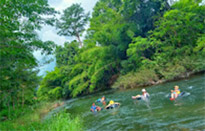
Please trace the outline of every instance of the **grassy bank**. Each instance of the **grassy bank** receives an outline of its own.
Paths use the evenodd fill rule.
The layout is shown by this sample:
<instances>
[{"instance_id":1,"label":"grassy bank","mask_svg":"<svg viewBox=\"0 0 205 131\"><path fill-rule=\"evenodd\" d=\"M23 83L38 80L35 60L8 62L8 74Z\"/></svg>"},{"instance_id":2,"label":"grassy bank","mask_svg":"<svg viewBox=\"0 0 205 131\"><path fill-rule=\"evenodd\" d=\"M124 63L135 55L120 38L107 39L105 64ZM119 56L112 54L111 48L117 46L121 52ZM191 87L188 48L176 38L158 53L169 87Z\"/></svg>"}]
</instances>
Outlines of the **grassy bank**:
<instances>
[{"instance_id":1,"label":"grassy bank","mask_svg":"<svg viewBox=\"0 0 205 131\"><path fill-rule=\"evenodd\" d=\"M60 112L56 114L52 114L54 115L48 119L43 120L44 116L49 112L56 107L56 102L48 103L41 103L34 105L31 107L24 107L26 108L19 110L23 113L17 117L8 119L4 121L0 122L0 130L10 130L14 131L16 130L27 131L40 130L59 131L64 131L62 130L71 131L78 131L82 130L82 122L79 117L72 118L72 116L64 111Z\"/></svg>"},{"instance_id":2,"label":"grassy bank","mask_svg":"<svg viewBox=\"0 0 205 131\"><path fill-rule=\"evenodd\" d=\"M205 70L205 59L202 57L204 56L194 56L190 57L181 57L181 59L169 61L170 62L164 63L160 62L156 64L150 63L148 63L134 72L129 72L129 73L125 75L121 75L117 80L112 87L113 88L118 88L122 89L133 88L142 87L146 86L159 84L164 82L176 80L186 78L192 75L197 73L204 72Z\"/></svg>"}]
</instances>

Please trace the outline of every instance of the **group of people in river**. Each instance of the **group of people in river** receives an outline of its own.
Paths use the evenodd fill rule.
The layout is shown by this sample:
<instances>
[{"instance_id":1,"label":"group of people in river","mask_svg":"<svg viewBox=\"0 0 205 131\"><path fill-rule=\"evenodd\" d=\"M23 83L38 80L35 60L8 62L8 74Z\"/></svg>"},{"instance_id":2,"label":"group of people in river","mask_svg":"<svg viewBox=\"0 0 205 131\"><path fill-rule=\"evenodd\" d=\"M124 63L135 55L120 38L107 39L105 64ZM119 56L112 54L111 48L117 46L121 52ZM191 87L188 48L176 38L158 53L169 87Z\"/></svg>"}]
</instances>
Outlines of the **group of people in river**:
<instances>
[{"instance_id":1,"label":"group of people in river","mask_svg":"<svg viewBox=\"0 0 205 131\"><path fill-rule=\"evenodd\" d=\"M170 100L175 100L181 93L179 88L180 87L176 85L175 87L174 85L174 90L171 90L171 93ZM133 99L142 100L140 99L144 100L149 99L150 96L149 93L147 93L145 89L142 89L142 95L132 96Z\"/></svg>"},{"instance_id":2,"label":"group of people in river","mask_svg":"<svg viewBox=\"0 0 205 131\"><path fill-rule=\"evenodd\" d=\"M100 111L101 111L102 108L98 106L95 105L95 103L93 103L90 110L93 112ZM103 104L103 105L107 105L106 104L105 96L103 96L103 97L97 100L97 102L99 102Z\"/></svg>"},{"instance_id":3,"label":"group of people in river","mask_svg":"<svg viewBox=\"0 0 205 131\"><path fill-rule=\"evenodd\" d=\"M110 100L108 105L106 107L106 99L104 95L101 99L100 97L96 102L101 103L104 105L104 110L105 109L111 109L119 106L120 104L121 103L115 102L112 100ZM141 100L145 100L143 101L149 100L150 95L149 94L145 89L142 89L142 95L140 95L132 96L132 99ZM174 86L174 90L171 90L170 100L176 100L174 99L178 98L179 94L180 96L181 94L179 87L180 86L175 85L177 86ZM99 107L101 106L96 106L95 103L93 103L90 110L93 112L101 111L103 108Z\"/></svg>"},{"instance_id":4,"label":"group of people in river","mask_svg":"<svg viewBox=\"0 0 205 131\"><path fill-rule=\"evenodd\" d=\"M93 112L101 111L103 109L111 109L119 106L121 104L117 102L115 102L112 100L110 100L108 105L106 105L106 99L104 95L103 97L98 99L96 102L101 103L103 104L104 108L102 108L99 106L97 106L94 102L92 105L90 111Z\"/></svg>"}]
</instances>

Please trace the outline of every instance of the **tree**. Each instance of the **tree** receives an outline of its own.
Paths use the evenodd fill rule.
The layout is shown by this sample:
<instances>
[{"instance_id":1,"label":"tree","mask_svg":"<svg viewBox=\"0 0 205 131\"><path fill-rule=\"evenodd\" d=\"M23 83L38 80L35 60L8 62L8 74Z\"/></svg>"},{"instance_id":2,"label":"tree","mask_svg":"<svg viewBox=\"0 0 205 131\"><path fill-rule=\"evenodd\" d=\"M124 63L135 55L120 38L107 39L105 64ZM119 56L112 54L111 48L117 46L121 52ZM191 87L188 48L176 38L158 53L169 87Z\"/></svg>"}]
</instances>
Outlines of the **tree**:
<instances>
[{"instance_id":1,"label":"tree","mask_svg":"<svg viewBox=\"0 0 205 131\"><path fill-rule=\"evenodd\" d=\"M79 48L78 49L79 45L79 43L77 41L73 41L70 43L66 42L65 44L64 42L64 47L60 46L57 46L55 52L56 61L57 67L64 66L62 65L67 65L71 66L75 64L74 57L78 54Z\"/></svg>"},{"instance_id":2,"label":"tree","mask_svg":"<svg viewBox=\"0 0 205 131\"><path fill-rule=\"evenodd\" d=\"M94 8L94 10L92 14L92 18L90 20L90 25L89 32L91 32L93 37L91 38L93 39L98 43L103 46L111 45L115 45L113 47L117 49L117 54L120 59L123 60L127 59L126 52L128 45L132 42L132 38L138 36L143 36L145 37L148 33L148 31L154 29L154 28L153 24L155 20L167 10L169 9L169 4L168 6L167 1L161 0L149 0L145 1L139 0L132 1L134 0L99 0Z\"/></svg>"},{"instance_id":3,"label":"tree","mask_svg":"<svg viewBox=\"0 0 205 131\"><path fill-rule=\"evenodd\" d=\"M73 5L69 7L63 11L63 14L60 19L57 23L56 26L60 31L58 33L59 35L70 36L75 36L79 42L81 47L83 46L83 44L80 38L80 36L85 30L85 25L87 24L89 17L89 13L85 14L83 9L80 4L73 4Z\"/></svg>"},{"instance_id":4,"label":"tree","mask_svg":"<svg viewBox=\"0 0 205 131\"><path fill-rule=\"evenodd\" d=\"M60 63L60 67L56 67L54 71L48 73L41 83L40 87L38 91L38 97L42 99L51 99L54 97L50 94L54 93L56 95L52 90L56 91L60 86L62 90L59 95L63 97L75 97L81 95L87 94L97 90L100 90L108 87L110 83L110 79L117 71L115 68L119 63L117 59L114 54L115 54L114 48L111 47L113 46L109 46L99 47L94 45L92 46L84 47L80 49L79 53L75 55L75 59L72 58L73 54L64 62ZM73 45L69 45L61 48L61 49L65 54L65 56L70 53L71 49L73 50ZM63 58L67 58L65 57L63 56Z\"/></svg>"},{"instance_id":5,"label":"tree","mask_svg":"<svg viewBox=\"0 0 205 131\"><path fill-rule=\"evenodd\" d=\"M38 71L34 68L38 66L38 62L34 56L33 51L37 50L41 50L43 54L48 54L52 53L55 44L50 41L44 42L39 39L37 35L36 30L40 29L42 24L48 24L52 23L53 19L52 17L44 18L43 15L47 15L50 16L56 13L54 9L48 6L47 0L26 1L22 0L6 0L0 1L0 63L0 95L6 96L0 98L0 103L1 109L8 107L9 109L12 103L14 109L17 104L21 102L23 106L26 101L26 97L28 98L29 95L34 94L34 90L37 86L40 78L36 75ZM31 93L26 94L28 91ZM22 100L19 99L22 98Z\"/></svg>"},{"instance_id":6,"label":"tree","mask_svg":"<svg viewBox=\"0 0 205 131\"><path fill-rule=\"evenodd\" d=\"M125 61L124 68L127 71L139 70L140 67L144 67L148 65L154 64L155 71L162 75L161 76L169 78L176 76L175 72L171 72L173 71L175 66L179 69L178 72L179 73L192 70L200 70L204 68L203 59L200 58L203 54L204 46L204 38L205 28L204 24L205 6L198 4L202 1L188 0L181 0L172 5L172 9L164 13L163 17L162 17L157 21L155 23L156 28L152 31L148 32L151 34L147 38L137 37L133 39L133 43L130 43L127 52L129 58Z\"/></svg>"}]
</instances>

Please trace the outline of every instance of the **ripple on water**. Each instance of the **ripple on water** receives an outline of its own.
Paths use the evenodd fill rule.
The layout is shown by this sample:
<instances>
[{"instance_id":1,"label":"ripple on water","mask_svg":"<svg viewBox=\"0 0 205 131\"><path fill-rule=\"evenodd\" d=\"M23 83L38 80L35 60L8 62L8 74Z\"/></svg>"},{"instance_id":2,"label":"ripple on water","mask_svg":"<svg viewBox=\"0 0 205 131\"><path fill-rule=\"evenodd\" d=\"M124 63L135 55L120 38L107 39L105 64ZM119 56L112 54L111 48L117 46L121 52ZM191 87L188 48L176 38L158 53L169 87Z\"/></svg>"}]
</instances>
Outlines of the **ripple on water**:
<instances>
[{"instance_id":1,"label":"ripple on water","mask_svg":"<svg viewBox=\"0 0 205 131\"><path fill-rule=\"evenodd\" d=\"M189 86L188 89L192 89L193 87L194 86Z\"/></svg>"}]
</instances>

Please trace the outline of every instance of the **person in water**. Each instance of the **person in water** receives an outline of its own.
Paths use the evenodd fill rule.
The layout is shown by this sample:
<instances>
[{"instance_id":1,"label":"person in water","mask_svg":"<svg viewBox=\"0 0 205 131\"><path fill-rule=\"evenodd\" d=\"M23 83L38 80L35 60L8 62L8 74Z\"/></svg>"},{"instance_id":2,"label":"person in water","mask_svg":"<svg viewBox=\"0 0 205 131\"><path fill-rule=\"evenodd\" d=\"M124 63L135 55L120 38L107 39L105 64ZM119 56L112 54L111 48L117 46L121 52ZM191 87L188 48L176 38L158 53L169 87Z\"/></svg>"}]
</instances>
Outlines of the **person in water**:
<instances>
[{"instance_id":1,"label":"person in water","mask_svg":"<svg viewBox=\"0 0 205 131\"><path fill-rule=\"evenodd\" d=\"M97 109L97 105L96 107L95 103L93 103L90 110L93 112L95 112Z\"/></svg>"},{"instance_id":2,"label":"person in water","mask_svg":"<svg viewBox=\"0 0 205 131\"><path fill-rule=\"evenodd\" d=\"M145 89L142 89L142 95L132 96L133 99L139 99L137 98L142 99L140 98L145 99L149 98L150 95L149 94Z\"/></svg>"},{"instance_id":3,"label":"person in water","mask_svg":"<svg viewBox=\"0 0 205 131\"><path fill-rule=\"evenodd\" d=\"M104 95L101 99L101 103L104 105L106 105L106 100Z\"/></svg>"},{"instance_id":4,"label":"person in water","mask_svg":"<svg viewBox=\"0 0 205 131\"><path fill-rule=\"evenodd\" d=\"M180 93L179 86L174 86L174 90L171 90L171 99L176 99L179 95Z\"/></svg>"},{"instance_id":5,"label":"person in water","mask_svg":"<svg viewBox=\"0 0 205 131\"><path fill-rule=\"evenodd\" d=\"M100 111L101 111L101 108L100 107L95 105L95 103L93 103L90 110L93 112Z\"/></svg>"},{"instance_id":6,"label":"person in water","mask_svg":"<svg viewBox=\"0 0 205 131\"><path fill-rule=\"evenodd\" d=\"M150 95L149 94L145 89L142 89L142 97L149 98Z\"/></svg>"},{"instance_id":7,"label":"person in water","mask_svg":"<svg viewBox=\"0 0 205 131\"><path fill-rule=\"evenodd\" d=\"M104 95L103 97L96 100L96 102L101 103L104 105L106 105L106 99Z\"/></svg>"},{"instance_id":8,"label":"person in water","mask_svg":"<svg viewBox=\"0 0 205 131\"><path fill-rule=\"evenodd\" d=\"M109 103L105 108L106 109L111 109L119 106L121 104L117 102L115 102L112 100L110 100Z\"/></svg>"}]
</instances>

